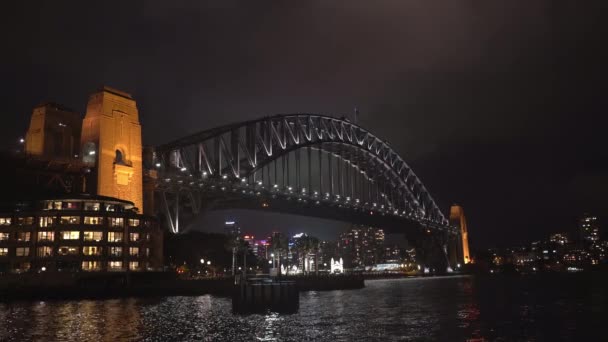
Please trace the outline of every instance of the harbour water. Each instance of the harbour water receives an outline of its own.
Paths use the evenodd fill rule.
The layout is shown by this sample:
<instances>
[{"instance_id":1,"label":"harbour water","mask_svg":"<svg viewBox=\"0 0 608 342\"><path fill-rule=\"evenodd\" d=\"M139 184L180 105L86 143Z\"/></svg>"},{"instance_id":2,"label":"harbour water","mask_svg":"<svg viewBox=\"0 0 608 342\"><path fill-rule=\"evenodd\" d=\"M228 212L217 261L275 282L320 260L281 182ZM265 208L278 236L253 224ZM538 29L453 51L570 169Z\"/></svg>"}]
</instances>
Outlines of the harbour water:
<instances>
[{"instance_id":1,"label":"harbour water","mask_svg":"<svg viewBox=\"0 0 608 342\"><path fill-rule=\"evenodd\" d=\"M130 298L102 300L33 301L0 303L0 341L269 341L376 341L421 340L464 341L468 339L484 339L490 341L543 340L585 340L596 341L608 339L608 278L595 274L557 274L555 275L503 276L499 275L416 278L366 281L365 289L318 292L303 292L300 297L300 308L298 314L232 315L230 298L209 295L186 297Z\"/></svg>"}]
</instances>

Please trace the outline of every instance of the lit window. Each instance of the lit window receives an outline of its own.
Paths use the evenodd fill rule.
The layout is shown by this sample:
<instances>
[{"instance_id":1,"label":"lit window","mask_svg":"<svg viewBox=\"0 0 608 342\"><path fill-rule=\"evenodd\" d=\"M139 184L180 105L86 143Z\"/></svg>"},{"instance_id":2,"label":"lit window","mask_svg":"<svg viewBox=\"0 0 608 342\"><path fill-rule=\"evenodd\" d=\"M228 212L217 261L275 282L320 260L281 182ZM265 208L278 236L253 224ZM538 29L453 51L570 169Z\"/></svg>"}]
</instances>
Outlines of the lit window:
<instances>
[{"instance_id":1,"label":"lit window","mask_svg":"<svg viewBox=\"0 0 608 342\"><path fill-rule=\"evenodd\" d=\"M17 220L17 224L20 225L32 225L34 221L34 218L32 217L18 217Z\"/></svg>"},{"instance_id":2,"label":"lit window","mask_svg":"<svg viewBox=\"0 0 608 342\"><path fill-rule=\"evenodd\" d=\"M0 225L10 225L12 220L10 219L12 218L0 217Z\"/></svg>"},{"instance_id":3,"label":"lit window","mask_svg":"<svg viewBox=\"0 0 608 342\"><path fill-rule=\"evenodd\" d=\"M78 231L61 231L60 234L62 240L78 240L80 237L80 232Z\"/></svg>"},{"instance_id":4,"label":"lit window","mask_svg":"<svg viewBox=\"0 0 608 342\"><path fill-rule=\"evenodd\" d=\"M85 216L84 220L84 224L95 225L101 225L103 222L103 218L101 217L95 217Z\"/></svg>"},{"instance_id":5,"label":"lit window","mask_svg":"<svg viewBox=\"0 0 608 342\"><path fill-rule=\"evenodd\" d=\"M58 250L57 254L60 255L78 255L78 247L72 246L62 246L58 248Z\"/></svg>"},{"instance_id":6,"label":"lit window","mask_svg":"<svg viewBox=\"0 0 608 342\"><path fill-rule=\"evenodd\" d=\"M39 242L46 241L54 241L54 232L50 231L42 231L38 232L38 240Z\"/></svg>"},{"instance_id":7,"label":"lit window","mask_svg":"<svg viewBox=\"0 0 608 342\"><path fill-rule=\"evenodd\" d=\"M40 217L39 220L39 226L41 227L45 227L52 226L54 221L54 217L50 216L48 217Z\"/></svg>"},{"instance_id":8,"label":"lit window","mask_svg":"<svg viewBox=\"0 0 608 342\"><path fill-rule=\"evenodd\" d=\"M129 255L132 256L138 256L139 252L139 248L137 247L130 247L129 250Z\"/></svg>"},{"instance_id":9,"label":"lit window","mask_svg":"<svg viewBox=\"0 0 608 342\"><path fill-rule=\"evenodd\" d=\"M0 256L8 256L8 248L0 248Z\"/></svg>"},{"instance_id":10,"label":"lit window","mask_svg":"<svg viewBox=\"0 0 608 342\"><path fill-rule=\"evenodd\" d=\"M62 216L60 219L60 224L80 224L80 217L76 216Z\"/></svg>"},{"instance_id":11,"label":"lit window","mask_svg":"<svg viewBox=\"0 0 608 342\"><path fill-rule=\"evenodd\" d=\"M62 202L56 201L57 202L53 202L53 209L57 210L61 210L62 208Z\"/></svg>"},{"instance_id":12,"label":"lit window","mask_svg":"<svg viewBox=\"0 0 608 342\"><path fill-rule=\"evenodd\" d=\"M3 233L0 233L0 241L5 241L9 240L10 236L10 233L5 232L1 232Z\"/></svg>"},{"instance_id":13,"label":"lit window","mask_svg":"<svg viewBox=\"0 0 608 342\"><path fill-rule=\"evenodd\" d=\"M123 265L122 261L112 261L108 262L108 269L111 270L118 271L116 270L121 270L123 269Z\"/></svg>"},{"instance_id":14,"label":"lit window","mask_svg":"<svg viewBox=\"0 0 608 342\"><path fill-rule=\"evenodd\" d=\"M79 206L77 202L66 202L65 205L65 209L75 210L79 208Z\"/></svg>"},{"instance_id":15,"label":"lit window","mask_svg":"<svg viewBox=\"0 0 608 342\"><path fill-rule=\"evenodd\" d=\"M122 247L110 247L109 251L109 255L113 257L121 257L122 255Z\"/></svg>"},{"instance_id":16,"label":"lit window","mask_svg":"<svg viewBox=\"0 0 608 342\"><path fill-rule=\"evenodd\" d=\"M150 248L146 248L145 251L146 257L149 257L150 255Z\"/></svg>"},{"instance_id":17,"label":"lit window","mask_svg":"<svg viewBox=\"0 0 608 342\"><path fill-rule=\"evenodd\" d=\"M29 247L17 247L16 250L16 256L18 257L29 256Z\"/></svg>"},{"instance_id":18,"label":"lit window","mask_svg":"<svg viewBox=\"0 0 608 342\"><path fill-rule=\"evenodd\" d=\"M30 232L17 232L17 241L22 242L29 242L30 240Z\"/></svg>"},{"instance_id":19,"label":"lit window","mask_svg":"<svg viewBox=\"0 0 608 342\"><path fill-rule=\"evenodd\" d=\"M139 219L129 219L129 226L134 227L140 226L139 225L140 222Z\"/></svg>"},{"instance_id":20,"label":"lit window","mask_svg":"<svg viewBox=\"0 0 608 342\"><path fill-rule=\"evenodd\" d=\"M105 211L110 212L116 211L115 210L115 206L110 204L106 204L105 207Z\"/></svg>"},{"instance_id":21,"label":"lit window","mask_svg":"<svg viewBox=\"0 0 608 342\"><path fill-rule=\"evenodd\" d=\"M123 233L121 232L108 232L108 242L122 242L123 238Z\"/></svg>"},{"instance_id":22,"label":"lit window","mask_svg":"<svg viewBox=\"0 0 608 342\"><path fill-rule=\"evenodd\" d=\"M85 271L97 271L101 270L101 262L97 261L83 261L82 264L82 270Z\"/></svg>"},{"instance_id":23,"label":"lit window","mask_svg":"<svg viewBox=\"0 0 608 342\"><path fill-rule=\"evenodd\" d=\"M48 246L37 247L37 256L40 257L49 257L53 255L53 252L52 247Z\"/></svg>"},{"instance_id":24,"label":"lit window","mask_svg":"<svg viewBox=\"0 0 608 342\"><path fill-rule=\"evenodd\" d=\"M133 261L129 262L129 269L132 270L138 270L139 268L139 262L137 261Z\"/></svg>"},{"instance_id":25,"label":"lit window","mask_svg":"<svg viewBox=\"0 0 608 342\"><path fill-rule=\"evenodd\" d=\"M103 232L91 231L85 231L84 233L83 231L84 241L93 241L98 242L102 240L103 238Z\"/></svg>"},{"instance_id":26,"label":"lit window","mask_svg":"<svg viewBox=\"0 0 608 342\"><path fill-rule=\"evenodd\" d=\"M130 241L134 242L139 241L140 237L140 234L138 233L130 233Z\"/></svg>"},{"instance_id":27,"label":"lit window","mask_svg":"<svg viewBox=\"0 0 608 342\"><path fill-rule=\"evenodd\" d=\"M98 246L84 246L83 249L83 254L89 256L100 256L102 253L102 247Z\"/></svg>"},{"instance_id":28,"label":"lit window","mask_svg":"<svg viewBox=\"0 0 608 342\"><path fill-rule=\"evenodd\" d=\"M100 209L100 203L96 202L85 202L84 209L86 211L99 211Z\"/></svg>"},{"instance_id":29,"label":"lit window","mask_svg":"<svg viewBox=\"0 0 608 342\"><path fill-rule=\"evenodd\" d=\"M119 217L109 217L109 225L112 227L123 227L124 225L124 219Z\"/></svg>"}]
</instances>

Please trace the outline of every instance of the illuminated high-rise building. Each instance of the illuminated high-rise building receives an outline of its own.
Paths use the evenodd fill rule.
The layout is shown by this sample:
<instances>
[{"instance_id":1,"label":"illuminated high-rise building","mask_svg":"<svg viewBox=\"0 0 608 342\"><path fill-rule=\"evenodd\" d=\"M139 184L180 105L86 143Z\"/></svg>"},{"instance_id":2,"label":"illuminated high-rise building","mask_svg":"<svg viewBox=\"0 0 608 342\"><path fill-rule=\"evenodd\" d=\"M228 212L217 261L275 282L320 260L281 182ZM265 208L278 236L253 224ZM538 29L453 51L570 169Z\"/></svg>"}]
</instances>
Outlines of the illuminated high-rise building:
<instances>
[{"instance_id":1,"label":"illuminated high-rise building","mask_svg":"<svg viewBox=\"0 0 608 342\"><path fill-rule=\"evenodd\" d=\"M357 267L372 266L382 261L384 257L384 243L385 239L384 230L368 226L356 225L347 231L341 234L338 243L338 247L340 254L344 256L347 261L348 267Z\"/></svg>"},{"instance_id":2,"label":"illuminated high-rise building","mask_svg":"<svg viewBox=\"0 0 608 342\"><path fill-rule=\"evenodd\" d=\"M472 262L470 255L468 240L468 229L466 220L463 208L458 205L452 205L450 209L450 224L458 227L460 231L462 254L461 252L463 263L467 264Z\"/></svg>"},{"instance_id":3,"label":"illuminated high-rise building","mask_svg":"<svg viewBox=\"0 0 608 342\"><path fill-rule=\"evenodd\" d=\"M599 240L600 231L599 224L596 216L586 214L579 220L579 233L582 241L589 243L593 243Z\"/></svg>"},{"instance_id":4,"label":"illuminated high-rise building","mask_svg":"<svg viewBox=\"0 0 608 342\"><path fill-rule=\"evenodd\" d=\"M225 234L235 237L236 237L240 236L241 232L240 227L236 221L232 220L229 220L225 221L225 227L224 225Z\"/></svg>"}]
</instances>

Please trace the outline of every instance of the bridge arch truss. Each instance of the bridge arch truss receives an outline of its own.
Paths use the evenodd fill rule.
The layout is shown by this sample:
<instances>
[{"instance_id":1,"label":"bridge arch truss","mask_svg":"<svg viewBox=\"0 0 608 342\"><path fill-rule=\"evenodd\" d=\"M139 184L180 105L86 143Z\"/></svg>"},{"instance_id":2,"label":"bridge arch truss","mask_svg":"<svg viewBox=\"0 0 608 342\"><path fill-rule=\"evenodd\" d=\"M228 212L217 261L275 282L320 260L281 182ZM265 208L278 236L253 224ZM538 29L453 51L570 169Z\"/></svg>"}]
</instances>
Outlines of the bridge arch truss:
<instances>
[{"instance_id":1,"label":"bridge arch truss","mask_svg":"<svg viewBox=\"0 0 608 342\"><path fill-rule=\"evenodd\" d=\"M223 191L253 196L265 196L282 197L305 203L334 206L384 215L393 215L439 229L449 228L448 221L416 174L389 144L365 129L345 119L313 114L286 114L223 126L191 135L156 148L153 165L159 175L157 190L160 194L163 210L169 219L170 230L179 232L179 221L180 193L194 213L201 208L200 194L206 191Z\"/></svg>"}]
</instances>

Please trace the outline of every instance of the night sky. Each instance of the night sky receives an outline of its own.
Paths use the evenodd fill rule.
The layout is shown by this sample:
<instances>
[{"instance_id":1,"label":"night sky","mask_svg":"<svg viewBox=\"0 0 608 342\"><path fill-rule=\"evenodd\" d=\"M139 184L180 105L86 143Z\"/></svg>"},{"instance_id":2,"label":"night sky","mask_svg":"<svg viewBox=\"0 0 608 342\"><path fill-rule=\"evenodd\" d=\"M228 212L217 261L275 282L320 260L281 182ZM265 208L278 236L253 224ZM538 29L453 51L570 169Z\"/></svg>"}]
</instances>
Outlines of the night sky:
<instances>
[{"instance_id":1,"label":"night sky","mask_svg":"<svg viewBox=\"0 0 608 342\"><path fill-rule=\"evenodd\" d=\"M588 210L604 218L608 212L607 87L607 39L608 13L604 2L512 1L398 1L153 1L18 1L4 4L0 16L2 47L0 55L0 91L2 95L0 145L9 148L25 133L33 105L50 99L84 113L88 95L104 84L132 93L138 102L146 145L154 145L222 124L279 113L308 112L351 116L355 105L360 109L360 124L388 141L412 167L445 212L453 202L463 205L469 221L471 245L475 248L525 243L556 231L574 230L577 216ZM344 224L281 216L271 218L245 212L212 214L207 220L216 226L229 216L240 220L246 229L258 234L276 228L294 232L316 226L316 233L325 238L333 225L343 230Z\"/></svg>"}]
</instances>

